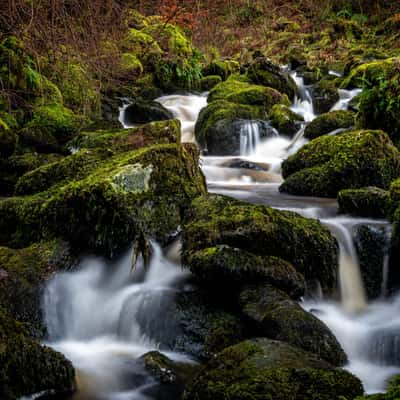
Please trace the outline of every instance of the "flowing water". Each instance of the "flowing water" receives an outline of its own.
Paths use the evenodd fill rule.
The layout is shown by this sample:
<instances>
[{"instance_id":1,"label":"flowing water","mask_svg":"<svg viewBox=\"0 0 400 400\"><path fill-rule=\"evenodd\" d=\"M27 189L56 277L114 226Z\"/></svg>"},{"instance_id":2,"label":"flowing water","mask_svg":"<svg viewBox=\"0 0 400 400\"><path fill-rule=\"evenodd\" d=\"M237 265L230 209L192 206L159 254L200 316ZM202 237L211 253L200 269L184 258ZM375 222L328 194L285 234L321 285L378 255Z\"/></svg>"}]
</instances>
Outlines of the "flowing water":
<instances>
[{"instance_id":1,"label":"flowing water","mask_svg":"<svg viewBox=\"0 0 400 400\"><path fill-rule=\"evenodd\" d=\"M57 274L48 285L44 299L44 307L49 335L49 345L65 354L73 363L77 370L81 399L146 399L146 390L155 383L138 368L134 361L146 352L158 348L155 332L139 324L141 314L149 314L153 320L161 319L162 309L161 304L171 301L184 274L179 267L179 248L175 246L167 259L158 246L154 244L154 254L148 271L139 266L134 272L131 268L131 253L126 255L112 265L96 258L84 260L76 271ZM382 298L371 303L367 301L353 239L354 229L360 225L384 227L388 231L386 221L337 216L336 200L307 197L298 197L280 193L278 189L282 179L280 168L282 161L308 142L303 136L305 124L292 139L276 134L265 138L261 136L259 121L245 121L240 136L240 156L217 157L203 156L200 161L210 192L225 194L248 202L264 204L280 209L295 211L306 217L319 219L338 239L340 250L339 271L340 299L327 301L317 289L302 304L304 308L313 312L328 325L344 348L349 358L347 368L361 378L367 391L372 392L384 390L386 380L393 374L400 371L400 296L390 300ZM167 95L157 99L182 122L182 141L195 142L194 126L200 110L206 105L206 94L196 95ZM306 124L315 118L309 88L304 85L301 77L292 74L299 88L300 97L293 102L292 110L302 115ZM360 92L342 90L339 101L331 110L347 109L350 100ZM387 271L387 256L381 267L383 271L382 294L385 290ZM186 359L182 354L168 354L171 358ZM163 325L149 324L155 329L162 330ZM123 121L123 106L119 120ZM132 381L136 381L136 387L132 387Z\"/></svg>"}]
</instances>

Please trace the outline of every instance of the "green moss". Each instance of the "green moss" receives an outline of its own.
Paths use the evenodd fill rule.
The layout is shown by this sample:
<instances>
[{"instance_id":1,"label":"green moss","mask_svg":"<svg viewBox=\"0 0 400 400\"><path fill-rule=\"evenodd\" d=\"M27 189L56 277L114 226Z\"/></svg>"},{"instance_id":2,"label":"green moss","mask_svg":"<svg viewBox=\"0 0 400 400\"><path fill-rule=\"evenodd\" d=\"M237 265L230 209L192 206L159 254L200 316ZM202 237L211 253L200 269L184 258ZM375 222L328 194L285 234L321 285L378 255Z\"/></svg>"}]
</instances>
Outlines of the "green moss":
<instances>
[{"instance_id":1,"label":"green moss","mask_svg":"<svg viewBox=\"0 0 400 400\"><path fill-rule=\"evenodd\" d=\"M33 136L37 134L41 134L40 131L43 131L46 135L50 135L54 137L56 143L61 144L65 143L78 133L79 130L85 122L83 118L78 116L71 110L59 104L53 104L37 107L33 112L33 116L30 122L25 127L25 129L34 131Z\"/></svg>"},{"instance_id":2,"label":"green moss","mask_svg":"<svg viewBox=\"0 0 400 400\"><path fill-rule=\"evenodd\" d=\"M340 129L347 129L352 128L355 124L355 115L353 112L344 110L339 110L326 113L319 116L309 123L305 129L304 136L308 139L314 139L320 136L325 135L335 130Z\"/></svg>"},{"instance_id":3,"label":"green moss","mask_svg":"<svg viewBox=\"0 0 400 400\"><path fill-rule=\"evenodd\" d=\"M342 213L355 215L364 217L377 218L386 218L391 210L390 193L388 191L374 187L367 187L369 188L353 189L346 189L339 192L337 198L339 205L339 212Z\"/></svg>"},{"instance_id":4,"label":"green moss","mask_svg":"<svg viewBox=\"0 0 400 400\"><path fill-rule=\"evenodd\" d=\"M136 55L129 53L123 53L121 62L124 72L125 72L132 75L132 76L139 75L143 73L143 66L139 59L138 59Z\"/></svg>"},{"instance_id":5,"label":"green moss","mask_svg":"<svg viewBox=\"0 0 400 400\"><path fill-rule=\"evenodd\" d=\"M23 325L15 321L6 313L0 308L0 395L3 400L11 400L45 391L51 392L55 395L61 396L74 393L76 387L74 370L71 363L60 354L47 347L43 346L31 339L27 335Z\"/></svg>"},{"instance_id":6,"label":"green moss","mask_svg":"<svg viewBox=\"0 0 400 400\"><path fill-rule=\"evenodd\" d=\"M393 145L388 136L383 131L365 131L361 130L334 136L322 136L312 141L282 163L282 171L285 181L280 187L281 191L294 194L327 197L335 197L341 189L359 188L370 186L376 186L386 190L390 184L400 173L400 155L398 151Z\"/></svg>"},{"instance_id":7,"label":"green moss","mask_svg":"<svg viewBox=\"0 0 400 400\"><path fill-rule=\"evenodd\" d=\"M287 105L281 104L277 104L272 107L270 115L271 122L274 128L276 128L281 135L285 135L292 136L299 130L300 124L305 120L302 116L292 111Z\"/></svg>"},{"instance_id":8,"label":"green moss","mask_svg":"<svg viewBox=\"0 0 400 400\"><path fill-rule=\"evenodd\" d=\"M227 256L223 260L225 264L221 262L224 251L223 245L242 250L258 256L272 256L280 258L290 263L308 280L319 279L323 288L329 291L335 287L336 281L337 255L337 243L328 230L317 221L304 218L295 213L275 210L265 206L252 205L228 198L224 196L210 195L201 197L193 201L191 210L187 215L183 231L183 263L201 276L204 276L202 268L218 271L217 268L227 276L234 270L238 277L251 279L251 273L246 271L246 267L250 270L257 271L256 265L262 259L250 258L248 263L244 263L244 256L227 247ZM272 266L281 266L278 270L271 269L271 277L279 277L278 271L285 271L287 264L275 259L265 258L261 264L265 267L272 262ZM195 258L198 251L204 252L205 260L210 261L209 265L205 264L191 265L191 257ZM240 262L236 262L235 255L245 264L240 266ZM286 243L292 243L289 248Z\"/></svg>"},{"instance_id":9,"label":"green moss","mask_svg":"<svg viewBox=\"0 0 400 400\"><path fill-rule=\"evenodd\" d=\"M244 82L240 80L236 80L234 75L218 85L211 90L207 99L209 103L218 100L225 100L229 102L236 103L263 106L268 114L269 113L273 105L280 103L287 105L291 105L286 95L282 95L276 90L271 88Z\"/></svg>"},{"instance_id":10,"label":"green moss","mask_svg":"<svg viewBox=\"0 0 400 400\"><path fill-rule=\"evenodd\" d=\"M221 400L229 398L231 400L326 400L339 399L342 395L352 398L363 393L362 385L358 378L343 370L333 368L310 354L290 346L281 342L264 339L253 339L228 348L223 351L204 368L185 392L183 399L188 400Z\"/></svg>"},{"instance_id":11,"label":"green moss","mask_svg":"<svg viewBox=\"0 0 400 400\"><path fill-rule=\"evenodd\" d=\"M14 131L10 129L9 125L1 118L0 119L0 157L2 158L6 158L13 154L14 151L17 143L17 136L14 132Z\"/></svg>"}]
</instances>

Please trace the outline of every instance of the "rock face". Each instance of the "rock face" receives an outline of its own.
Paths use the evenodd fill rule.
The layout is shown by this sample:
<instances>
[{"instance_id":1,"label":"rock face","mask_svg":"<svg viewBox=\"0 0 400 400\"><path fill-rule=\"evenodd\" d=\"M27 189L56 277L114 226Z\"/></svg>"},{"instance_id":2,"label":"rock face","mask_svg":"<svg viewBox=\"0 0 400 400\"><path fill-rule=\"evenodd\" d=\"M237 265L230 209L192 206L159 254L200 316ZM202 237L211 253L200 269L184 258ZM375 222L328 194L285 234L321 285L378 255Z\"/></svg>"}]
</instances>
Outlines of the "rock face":
<instances>
[{"instance_id":1,"label":"rock face","mask_svg":"<svg viewBox=\"0 0 400 400\"><path fill-rule=\"evenodd\" d=\"M15 321L0 308L0 397L5 400L13 400L22 396L32 395L41 392L49 392L57 396L65 395L74 392L76 387L74 370L70 362L64 358L64 356L54 351L47 347L41 345L30 338L22 324Z\"/></svg>"},{"instance_id":2,"label":"rock face","mask_svg":"<svg viewBox=\"0 0 400 400\"><path fill-rule=\"evenodd\" d=\"M384 218L388 216L391 208L390 197L389 191L374 187L366 187L368 188L354 189L345 189L339 192L337 198L339 205L339 213L350 214L364 217L379 218Z\"/></svg>"},{"instance_id":3,"label":"rock face","mask_svg":"<svg viewBox=\"0 0 400 400\"><path fill-rule=\"evenodd\" d=\"M330 331L326 325L313 315L303 310L299 304L291 300L288 295L276 289L270 285L252 285L244 288L239 295L239 301L244 314L254 326L256 336L261 336L285 342L291 345L312 353L336 366L341 366L347 361L347 357L335 337Z\"/></svg>"},{"instance_id":4,"label":"rock face","mask_svg":"<svg viewBox=\"0 0 400 400\"><path fill-rule=\"evenodd\" d=\"M183 263L200 279L215 279L214 285L228 287L239 280L243 283L261 278L273 284L278 284L282 290L298 292L301 280L294 274L291 265L308 280L318 279L324 289L329 290L335 288L337 260L337 243L328 230L321 225L318 221L304 218L295 213L275 210L265 206L248 204L219 195L209 195L196 198L187 214L183 230ZM250 257L246 262L247 253L252 253L254 257Z\"/></svg>"},{"instance_id":5,"label":"rock face","mask_svg":"<svg viewBox=\"0 0 400 400\"><path fill-rule=\"evenodd\" d=\"M253 83L273 88L287 95L292 101L297 93L297 88L295 82L288 74L284 72L276 65L266 58L262 57L257 57L248 68L248 76Z\"/></svg>"},{"instance_id":6,"label":"rock face","mask_svg":"<svg viewBox=\"0 0 400 400\"><path fill-rule=\"evenodd\" d=\"M166 120L174 118L172 112L168 110L158 102L152 101L136 100L126 108L123 116L125 124L130 125L148 123L154 121L159 121Z\"/></svg>"},{"instance_id":7,"label":"rock face","mask_svg":"<svg viewBox=\"0 0 400 400\"><path fill-rule=\"evenodd\" d=\"M210 361L185 391L183 400L220 400L228 398L232 400L254 399L283 400L327 400L338 399L342 397L353 398L364 393L360 380L348 372L340 369L335 369L329 364L302 350L290 346L282 342L265 339L252 339L226 349L214 359Z\"/></svg>"},{"instance_id":8,"label":"rock face","mask_svg":"<svg viewBox=\"0 0 400 400\"><path fill-rule=\"evenodd\" d=\"M355 115L353 112L344 110L339 110L330 112L320 115L310 122L305 129L304 134L306 138L311 140L339 129L348 129L352 128L355 124Z\"/></svg>"},{"instance_id":9,"label":"rock face","mask_svg":"<svg viewBox=\"0 0 400 400\"><path fill-rule=\"evenodd\" d=\"M19 191L27 193L43 190L32 196L10 198L0 203L1 226L0 243L5 245L24 246L44 238L62 237L78 247L84 242L89 249L109 255L126 245L139 235L149 235L164 244L175 231L180 223L183 211L194 197L205 192L205 183L198 166L198 154L192 146L184 146L175 144L155 145L135 150L118 152L109 149L108 156L104 153L91 156L86 154L74 155L65 158L58 164L34 173L28 178L22 180ZM99 164L99 157L103 157L103 162ZM76 165L72 170L69 165ZM166 134L171 134L167 128ZM53 177L52 170L56 171Z\"/></svg>"},{"instance_id":10,"label":"rock face","mask_svg":"<svg viewBox=\"0 0 400 400\"><path fill-rule=\"evenodd\" d=\"M367 186L376 186L387 190L392 181L400 175L400 153L393 145L389 137L382 131L359 130L334 136L324 136L316 139L303 147L295 154L283 162L282 171L285 182L281 185L280 190L291 194L327 197L335 197L340 190L350 188L361 188Z\"/></svg>"}]
</instances>

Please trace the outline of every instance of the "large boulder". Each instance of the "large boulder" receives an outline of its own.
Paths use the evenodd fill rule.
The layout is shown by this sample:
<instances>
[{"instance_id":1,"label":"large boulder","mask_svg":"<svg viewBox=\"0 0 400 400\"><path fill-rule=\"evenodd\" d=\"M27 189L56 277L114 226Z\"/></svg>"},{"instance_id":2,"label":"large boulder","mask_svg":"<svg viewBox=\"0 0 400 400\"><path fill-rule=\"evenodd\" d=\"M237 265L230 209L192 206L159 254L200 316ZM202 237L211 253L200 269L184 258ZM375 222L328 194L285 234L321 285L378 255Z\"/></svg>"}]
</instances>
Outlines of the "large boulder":
<instances>
[{"instance_id":1,"label":"large boulder","mask_svg":"<svg viewBox=\"0 0 400 400\"><path fill-rule=\"evenodd\" d=\"M195 126L195 135L196 139L202 148L207 150L209 155L238 155L240 152L240 139L242 132L244 122L254 121L257 124L260 131L260 136L267 136L272 133L270 128L264 123L256 121L266 119L267 115L263 107L244 104L231 103L224 100L218 100L211 103L206 107L201 110Z\"/></svg>"},{"instance_id":2,"label":"large boulder","mask_svg":"<svg viewBox=\"0 0 400 400\"><path fill-rule=\"evenodd\" d=\"M343 87L361 87L363 90L360 96L359 111L357 115L357 122L360 127L371 129L381 129L387 132L395 144L399 146L400 140L400 99L398 95L400 74L400 57L374 61L363 64L353 69L343 83Z\"/></svg>"},{"instance_id":3,"label":"large boulder","mask_svg":"<svg viewBox=\"0 0 400 400\"><path fill-rule=\"evenodd\" d=\"M289 105L290 103L286 95L283 95L275 89L259 85L252 84L248 82L248 79L235 75L230 77L225 81L215 86L210 92L207 99L209 103L218 100L224 100L235 103L264 106L265 111L269 113L273 105L280 103Z\"/></svg>"},{"instance_id":4,"label":"large boulder","mask_svg":"<svg viewBox=\"0 0 400 400\"><path fill-rule=\"evenodd\" d=\"M314 139L320 136L325 135L339 129L349 129L355 126L355 115L353 112L344 110L339 110L322 114L309 123L306 127L304 132L304 136L308 139Z\"/></svg>"},{"instance_id":5,"label":"large boulder","mask_svg":"<svg viewBox=\"0 0 400 400\"><path fill-rule=\"evenodd\" d=\"M172 112L167 109L159 103L155 101L146 101L137 99L125 108L123 115L123 120L126 125L130 125L148 123L154 121L159 121L166 120L174 118Z\"/></svg>"},{"instance_id":6,"label":"large boulder","mask_svg":"<svg viewBox=\"0 0 400 400\"><path fill-rule=\"evenodd\" d=\"M41 345L30 338L22 324L14 320L0 308L0 397L4 400L14 400L23 396L27 396L42 393L51 394L60 398L63 396L70 395L75 391L76 387L74 370L71 363L61 354L56 352L49 348Z\"/></svg>"},{"instance_id":7,"label":"large boulder","mask_svg":"<svg viewBox=\"0 0 400 400\"><path fill-rule=\"evenodd\" d=\"M261 205L253 205L219 195L207 195L195 199L186 217L183 229L183 264L190 268L193 273L201 279L207 275L203 273L206 269L209 281L215 277L214 286L235 284L238 279L243 283L261 278L287 291L293 290L300 281L293 273L290 264L308 280L318 279L325 290L332 290L336 284L337 252L337 243L328 230L315 220L304 218L293 212L275 210ZM245 263L246 251L261 258L251 258Z\"/></svg>"},{"instance_id":8,"label":"large boulder","mask_svg":"<svg viewBox=\"0 0 400 400\"><path fill-rule=\"evenodd\" d=\"M255 332L255 336L261 336L285 342L293 346L299 347L308 352L316 354L319 358L323 359L336 366L342 366L347 360L346 355L335 337L324 323L310 313L306 311L297 303L290 299L288 295L281 291L276 289L270 285L258 285L245 286L240 293L239 300L243 314L247 317Z\"/></svg>"},{"instance_id":9,"label":"large boulder","mask_svg":"<svg viewBox=\"0 0 400 400\"><path fill-rule=\"evenodd\" d=\"M333 136L322 136L310 142L282 163L282 172L285 182L280 186L280 191L298 195L307 195L325 197L335 197L340 190L348 188L360 188L368 186L375 186L386 189L394 179L400 175L400 153L394 146L386 133L379 131L360 130Z\"/></svg>"},{"instance_id":10,"label":"large boulder","mask_svg":"<svg viewBox=\"0 0 400 400\"><path fill-rule=\"evenodd\" d=\"M226 349L213 360L209 362L185 391L183 400L221 400L229 398L231 400L257 399L264 400L337 400L342 397L353 398L363 394L362 384L357 378L345 370L333 368L330 364L319 359L310 353L305 352L282 342L265 339L252 339Z\"/></svg>"},{"instance_id":11,"label":"large boulder","mask_svg":"<svg viewBox=\"0 0 400 400\"><path fill-rule=\"evenodd\" d=\"M32 196L17 197L4 200L0 204L1 225L0 244L14 246L24 246L44 238L61 237L80 247L84 245L89 249L110 255L139 237L149 236L165 244L175 233L181 222L181 217L193 198L205 192L205 182L198 165L198 152L191 146L184 146L176 144L162 144L119 153L111 152L108 158L104 157L104 162L99 165L95 162L89 167L77 168L76 177L69 176L70 172L62 168L69 163L64 160L59 164L60 172L54 179L49 170L41 171L45 173L31 176L32 180L39 189L47 189ZM29 185L25 184L23 192L29 192Z\"/></svg>"},{"instance_id":12,"label":"large boulder","mask_svg":"<svg viewBox=\"0 0 400 400\"><path fill-rule=\"evenodd\" d=\"M264 57L257 57L250 65L247 72L248 76L253 83L273 88L287 95L292 101L297 93L297 88L296 84L289 74L281 70L280 67L274 64L268 59Z\"/></svg>"}]
</instances>

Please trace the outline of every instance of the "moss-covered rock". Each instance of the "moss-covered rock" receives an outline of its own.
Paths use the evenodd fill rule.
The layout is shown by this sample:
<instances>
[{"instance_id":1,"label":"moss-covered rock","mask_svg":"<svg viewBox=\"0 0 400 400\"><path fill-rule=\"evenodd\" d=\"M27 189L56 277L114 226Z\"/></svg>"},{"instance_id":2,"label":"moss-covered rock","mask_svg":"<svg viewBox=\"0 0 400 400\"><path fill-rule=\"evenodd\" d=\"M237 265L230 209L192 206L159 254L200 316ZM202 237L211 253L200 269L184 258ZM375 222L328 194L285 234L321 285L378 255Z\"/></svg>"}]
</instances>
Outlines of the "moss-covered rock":
<instances>
[{"instance_id":1,"label":"moss-covered rock","mask_svg":"<svg viewBox=\"0 0 400 400\"><path fill-rule=\"evenodd\" d=\"M374 187L366 187L368 188L354 189L346 189L339 192L337 197L339 205L339 213L350 214L364 217L379 218L384 218L388 216L391 208L390 195L389 191Z\"/></svg>"},{"instance_id":2,"label":"moss-covered rock","mask_svg":"<svg viewBox=\"0 0 400 400\"><path fill-rule=\"evenodd\" d=\"M287 105L291 104L290 103L287 97L276 90L269 87L262 86L249 83L233 75L223 82L214 87L210 92L207 99L208 103L218 100L225 100L229 102L236 103L254 105L263 106L266 112L269 113L273 105L280 103Z\"/></svg>"},{"instance_id":3,"label":"moss-covered rock","mask_svg":"<svg viewBox=\"0 0 400 400\"><path fill-rule=\"evenodd\" d=\"M240 66L238 62L233 60L218 60L220 61L215 61L205 66L202 70L202 75L206 77L207 76L216 76L214 75L220 76L222 80L226 80L229 76L240 71Z\"/></svg>"},{"instance_id":4,"label":"moss-covered rock","mask_svg":"<svg viewBox=\"0 0 400 400\"><path fill-rule=\"evenodd\" d=\"M334 82L329 79L321 79L313 88L312 93L312 97L314 109L317 114L327 113L339 99L339 94Z\"/></svg>"},{"instance_id":5,"label":"moss-covered rock","mask_svg":"<svg viewBox=\"0 0 400 400\"><path fill-rule=\"evenodd\" d=\"M239 297L239 301L242 311L249 321L255 331L255 336L261 336L285 342L291 345L312 353L336 366L341 366L348 360L339 343L326 325L313 315L304 310L299 304L291 300L288 295L270 285L258 285L247 286L241 290Z\"/></svg>"},{"instance_id":6,"label":"moss-covered rock","mask_svg":"<svg viewBox=\"0 0 400 400\"><path fill-rule=\"evenodd\" d=\"M61 236L75 245L108 254L122 248L139 236L148 235L164 243L168 240L180 224L182 213L193 198L205 191L204 179L197 164L197 153L188 148L173 144L167 145L156 145L137 150L115 155L84 177L53 186L48 190L33 196L11 198L0 202L1 226L0 243L15 246L22 246L48 237Z\"/></svg>"},{"instance_id":7,"label":"moss-covered rock","mask_svg":"<svg viewBox=\"0 0 400 400\"><path fill-rule=\"evenodd\" d=\"M400 154L386 134L381 131L360 130L333 136L322 136L312 141L282 163L282 171L285 181L280 187L280 191L300 195L308 195L324 197L335 197L340 190L348 188L360 188L368 186L375 186L387 189L392 181L400 174Z\"/></svg>"},{"instance_id":8,"label":"moss-covered rock","mask_svg":"<svg viewBox=\"0 0 400 400\"><path fill-rule=\"evenodd\" d=\"M191 356L202 361L211 359L220 351L227 347L240 342L245 338L245 326L236 312L232 310L232 304L222 305L210 293L192 287L191 290L177 293L172 301L167 305L162 309L162 321L156 321L147 313L140 322L146 326L163 327L156 330L155 339L162 347ZM225 302L229 303L228 297Z\"/></svg>"},{"instance_id":9,"label":"moss-covered rock","mask_svg":"<svg viewBox=\"0 0 400 400\"><path fill-rule=\"evenodd\" d=\"M320 136L325 135L338 129L348 129L354 127L355 123L355 115L353 112L344 110L339 110L322 114L309 123L306 127L304 132L304 136L308 139L314 139Z\"/></svg>"},{"instance_id":10,"label":"moss-covered rock","mask_svg":"<svg viewBox=\"0 0 400 400\"><path fill-rule=\"evenodd\" d=\"M54 162L62 157L60 154L41 154L28 152L18 155L14 155L5 160L0 158L0 195L12 195L19 177L27 172L35 169L42 165Z\"/></svg>"},{"instance_id":11,"label":"moss-covered rock","mask_svg":"<svg viewBox=\"0 0 400 400\"><path fill-rule=\"evenodd\" d=\"M154 101L145 101L137 99L126 108L123 116L125 124L130 125L147 123L149 122L166 120L174 118L172 112L168 110L159 103Z\"/></svg>"},{"instance_id":12,"label":"moss-covered rock","mask_svg":"<svg viewBox=\"0 0 400 400\"><path fill-rule=\"evenodd\" d=\"M344 87L361 87L363 90L360 96L359 111L357 117L357 122L360 127L371 129L381 129L387 132L397 146L400 139L400 107L399 84L400 74L399 70L400 62L400 58L390 58L388 59L375 61L363 64L353 69L342 85Z\"/></svg>"},{"instance_id":13,"label":"moss-covered rock","mask_svg":"<svg viewBox=\"0 0 400 400\"><path fill-rule=\"evenodd\" d=\"M53 104L49 105L38 107L33 111L33 115L31 121L23 129L34 131L28 135L22 137L27 137L31 140L29 144L35 146L36 142L39 150L44 138L46 142L53 140L57 144L64 144L76 135L85 122L83 118L77 115L71 110L59 104ZM49 143L43 143L44 147Z\"/></svg>"},{"instance_id":14,"label":"moss-covered rock","mask_svg":"<svg viewBox=\"0 0 400 400\"><path fill-rule=\"evenodd\" d=\"M208 247L195 252L189 256L186 262L189 266L192 272L205 284L209 286L214 286L217 291L223 281L226 288L234 289L245 283L258 282L268 282L284 290L294 298L298 298L304 294L305 283L303 275L298 272L291 264L277 257L269 256L259 256L244 250L226 245L218 245L214 247Z\"/></svg>"},{"instance_id":15,"label":"moss-covered rock","mask_svg":"<svg viewBox=\"0 0 400 400\"><path fill-rule=\"evenodd\" d=\"M214 359L208 363L185 392L183 399L188 400L222 400L227 398L234 400L338 400L342 397L352 398L363 393L362 385L358 378L346 371L339 369L335 369L311 354L290 346L282 342L265 339L252 339L226 349Z\"/></svg>"},{"instance_id":16,"label":"moss-covered rock","mask_svg":"<svg viewBox=\"0 0 400 400\"><path fill-rule=\"evenodd\" d=\"M304 119L302 116L294 112L287 106L283 104L277 104L272 107L271 112L269 116L273 127L276 128L281 135L292 136L299 130Z\"/></svg>"},{"instance_id":17,"label":"moss-covered rock","mask_svg":"<svg viewBox=\"0 0 400 400\"><path fill-rule=\"evenodd\" d=\"M16 250L4 247L0 247L0 269L1 273L0 284L0 302L13 318L29 324L27 327L31 335L37 337L42 337L44 332L41 302L42 294L45 282L51 274L58 270L68 268L73 264L74 260L66 243L53 240L55 241L44 243L38 243L24 249Z\"/></svg>"},{"instance_id":18,"label":"moss-covered rock","mask_svg":"<svg viewBox=\"0 0 400 400\"><path fill-rule=\"evenodd\" d=\"M238 154L240 147L240 120L254 120L265 119L267 116L263 107L233 103L222 100L218 100L211 103L206 107L201 110L195 126L195 137L202 148L207 149L209 154L220 155L227 155Z\"/></svg>"},{"instance_id":19,"label":"moss-covered rock","mask_svg":"<svg viewBox=\"0 0 400 400\"><path fill-rule=\"evenodd\" d=\"M353 234L354 242L358 257L361 274L365 289L368 299L373 300L378 298L384 293L383 289L384 283L384 268L385 258L389 250L390 240L387 229L378 226L368 225L360 225L355 230Z\"/></svg>"},{"instance_id":20,"label":"moss-covered rock","mask_svg":"<svg viewBox=\"0 0 400 400\"><path fill-rule=\"evenodd\" d=\"M17 136L14 131L10 129L10 128L3 119L0 118L0 158L6 158L13 154L17 141Z\"/></svg>"},{"instance_id":21,"label":"moss-covered rock","mask_svg":"<svg viewBox=\"0 0 400 400\"><path fill-rule=\"evenodd\" d=\"M64 396L75 391L76 386L74 370L71 363L60 354L47 347L41 345L33 340L27 335L23 325L15 321L0 308L0 395L3 400L13 400L22 396L26 396L44 392L51 393L56 396Z\"/></svg>"},{"instance_id":22,"label":"moss-covered rock","mask_svg":"<svg viewBox=\"0 0 400 400\"><path fill-rule=\"evenodd\" d=\"M148 385L148 388L144 390L144 395L162 400L166 400L179 398L182 394L186 385L193 380L200 367L198 364L190 363L185 363L171 360L165 355L157 351L152 351L140 357L135 363L138 367L143 369L154 381Z\"/></svg>"},{"instance_id":23,"label":"moss-covered rock","mask_svg":"<svg viewBox=\"0 0 400 400\"><path fill-rule=\"evenodd\" d=\"M120 153L130 151L157 144L180 144L180 124L178 120L170 120L163 122L155 122L143 125L137 128L117 130L113 132L107 131L97 131L82 133L69 144L73 147L83 149L76 153L50 164L45 165L23 175L18 181L15 190L16 195L28 195L44 191L48 189L52 186L61 182L67 183L68 180L73 180L82 179L88 176L95 168L99 168L105 159L112 157L116 153Z\"/></svg>"},{"instance_id":24,"label":"moss-covered rock","mask_svg":"<svg viewBox=\"0 0 400 400\"><path fill-rule=\"evenodd\" d=\"M232 269L237 267L236 276L241 275L243 280L248 279L250 275L245 268L237 263L232 255L236 248L260 256L274 256L289 262L308 280L319 279L324 290L334 289L336 282L337 252L337 243L328 230L317 221L304 218L295 213L284 211L277 211L265 206L248 204L222 196L214 195L207 195L194 200L192 206L187 215L183 230L183 264L189 267L195 275L204 276L202 267L221 268L221 273L233 275ZM196 258L196 253L202 255L202 251L207 257L208 250L217 256L224 253L223 245L230 246L227 254L231 257L224 259L226 265L221 267L221 262L195 264L191 265L191 260ZM258 258L248 260L247 268L254 268ZM286 271L290 271L285 263L280 262L280 266L286 266ZM268 261L263 261L262 265L266 266ZM226 285L225 279L219 284ZM206 257L206 261L214 259ZM269 261L276 260L270 257ZM281 288L285 290L283 283ZM274 284L278 282L277 278Z\"/></svg>"},{"instance_id":25,"label":"moss-covered rock","mask_svg":"<svg viewBox=\"0 0 400 400\"><path fill-rule=\"evenodd\" d=\"M247 72L249 77L253 83L273 88L287 95L292 101L297 93L297 88L295 83L293 79L286 73L282 72L280 68L269 60L263 57L257 57L249 67Z\"/></svg>"},{"instance_id":26,"label":"moss-covered rock","mask_svg":"<svg viewBox=\"0 0 400 400\"><path fill-rule=\"evenodd\" d=\"M222 78L218 75L209 75L201 78L200 82L200 86L201 90L205 91L209 91L210 90L220 83L222 82Z\"/></svg>"}]
</instances>

